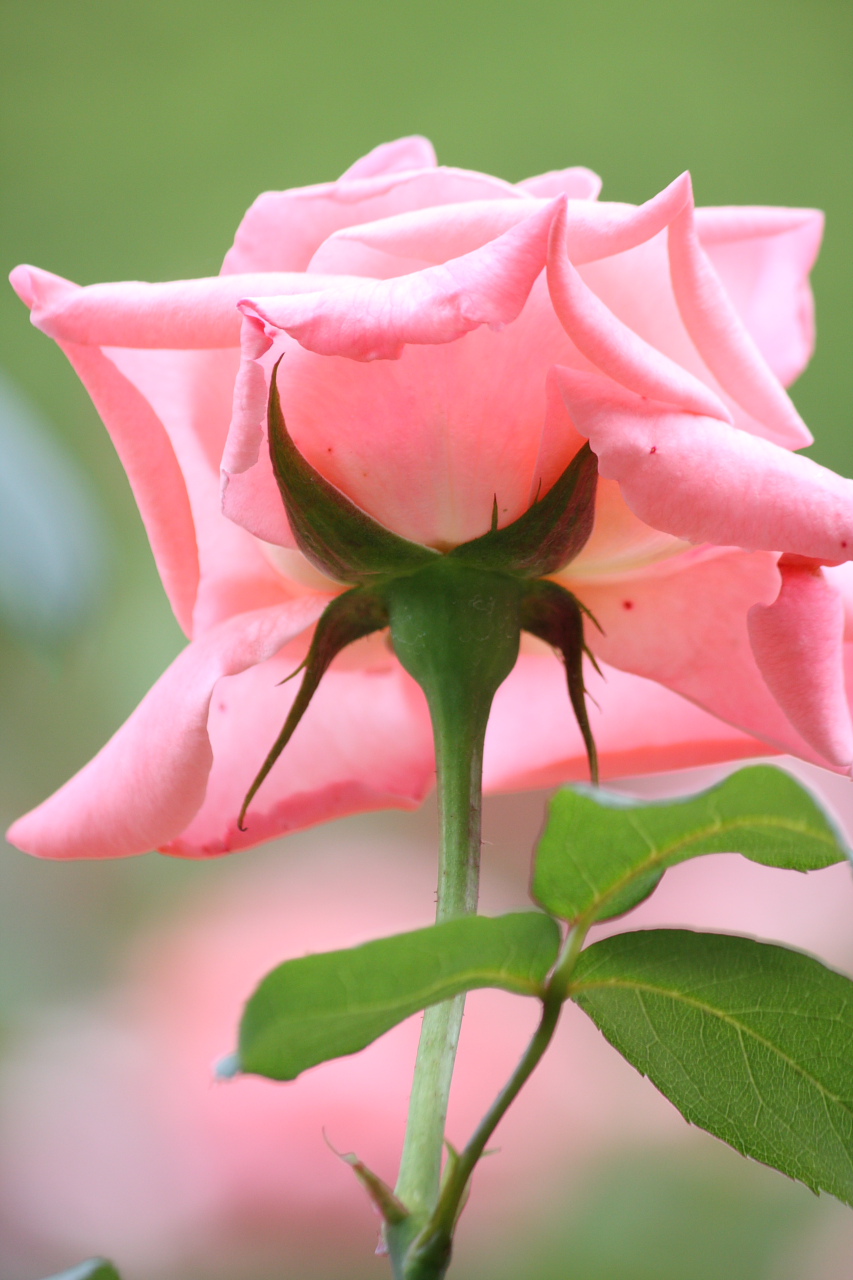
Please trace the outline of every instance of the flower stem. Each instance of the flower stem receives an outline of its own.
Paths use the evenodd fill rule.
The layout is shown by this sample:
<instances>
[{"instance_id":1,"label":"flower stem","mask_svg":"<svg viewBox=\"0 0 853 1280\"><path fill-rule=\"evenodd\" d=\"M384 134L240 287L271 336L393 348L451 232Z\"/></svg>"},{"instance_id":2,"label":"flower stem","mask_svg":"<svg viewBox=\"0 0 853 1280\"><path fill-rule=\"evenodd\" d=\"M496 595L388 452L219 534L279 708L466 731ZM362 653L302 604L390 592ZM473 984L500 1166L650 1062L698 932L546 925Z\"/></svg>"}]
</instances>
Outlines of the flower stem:
<instances>
[{"instance_id":1,"label":"flower stem","mask_svg":"<svg viewBox=\"0 0 853 1280\"><path fill-rule=\"evenodd\" d=\"M445 1179L436 1208L428 1224L409 1250L407 1270L403 1273L407 1280L441 1280L449 1261L453 1232L471 1175L495 1129L545 1053L556 1029L572 973L588 929L587 923L570 931L543 995L540 1023L514 1072L464 1149L454 1160Z\"/></svg>"},{"instance_id":2,"label":"flower stem","mask_svg":"<svg viewBox=\"0 0 853 1280\"><path fill-rule=\"evenodd\" d=\"M440 706L432 711L436 749L440 826L440 844L436 922L477 912L481 834L482 758L485 725L477 726L473 735L451 707L446 715ZM420 1038L404 1148L396 1194L416 1216L429 1216L438 1200L448 1098L465 1003L464 995L425 1010Z\"/></svg>"},{"instance_id":3,"label":"flower stem","mask_svg":"<svg viewBox=\"0 0 853 1280\"><path fill-rule=\"evenodd\" d=\"M522 584L509 575L457 562L446 556L421 571L385 585L393 646L402 664L424 690L430 711L435 745L440 822L437 921L441 922L476 912L479 880L483 746L493 695L515 664L519 648ZM445 1124L452 1075L464 1007L464 996L425 1011L414 1077L407 1129L396 1194L410 1212L405 1222L386 1226L387 1242L397 1280L441 1280L450 1257L426 1270L411 1270L409 1248L430 1219L439 1200Z\"/></svg>"}]
</instances>

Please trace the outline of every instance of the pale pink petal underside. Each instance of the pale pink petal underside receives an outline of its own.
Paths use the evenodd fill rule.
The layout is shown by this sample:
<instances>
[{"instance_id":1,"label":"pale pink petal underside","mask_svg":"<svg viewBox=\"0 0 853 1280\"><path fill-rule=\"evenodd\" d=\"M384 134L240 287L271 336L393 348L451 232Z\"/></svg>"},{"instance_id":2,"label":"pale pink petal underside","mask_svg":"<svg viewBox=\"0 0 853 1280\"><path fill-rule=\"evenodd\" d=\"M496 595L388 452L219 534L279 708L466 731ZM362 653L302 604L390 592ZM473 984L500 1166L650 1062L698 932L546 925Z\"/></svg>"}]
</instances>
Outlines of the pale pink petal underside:
<instances>
[{"instance_id":1,"label":"pale pink petal underside","mask_svg":"<svg viewBox=\"0 0 853 1280\"><path fill-rule=\"evenodd\" d=\"M12 825L7 838L18 847L37 856L60 859L120 857L142 853L177 838L203 804L213 757L207 726L211 696L219 680L268 659L318 618L328 598L314 596L230 619L187 647L156 683L130 717L94 759L45 802Z\"/></svg>"},{"instance_id":2,"label":"pale pink petal underside","mask_svg":"<svg viewBox=\"0 0 853 1280\"><path fill-rule=\"evenodd\" d=\"M334 182L279 192L264 192L245 214L221 269L223 274L258 271L304 271L322 242L340 228L369 222L411 210L482 199L524 199L524 194L508 182L481 173L441 166L379 174L371 177L347 177Z\"/></svg>"},{"instance_id":3,"label":"pale pink petal underside","mask_svg":"<svg viewBox=\"0 0 853 1280\"><path fill-rule=\"evenodd\" d=\"M196 531L185 480L165 429L148 402L99 349L70 343L58 343L86 387L109 433L127 475L145 527L162 581L176 617L186 634L190 635L199 582L199 563Z\"/></svg>"},{"instance_id":4,"label":"pale pink petal underside","mask_svg":"<svg viewBox=\"0 0 853 1280\"><path fill-rule=\"evenodd\" d=\"M696 229L701 243L725 289L771 370L786 387L803 372L812 354L815 340L814 303L809 277L820 249L825 217L819 210L764 207L699 208L695 211Z\"/></svg>"},{"instance_id":5,"label":"pale pink petal underside","mask_svg":"<svg viewBox=\"0 0 853 1280\"><path fill-rule=\"evenodd\" d=\"M825 579L819 567L786 563L784 559L779 564L783 584L778 597L771 605L755 605L748 616L750 642L760 669L771 692L801 736L832 764L849 767L853 759L853 730L845 687L843 658L844 606L840 593Z\"/></svg>"},{"instance_id":6,"label":"pale pink petal underside","mask_svg":"<svg viewBox=\"0 0 853 1280\"><path fill-rule=\"evenodd\" d=\"M10 278L20 297L31 306L31 322L54 340L93 346L165 349L200 349L236 347L240 339L240 316L236 303L249 294L260 296L317 289L323 283L315 278L307 282L304 275L285 273L254 273L162 283L129 282L105 283L82 287L44 270L29 266L18 266Z\"/></svg>"},{"instance_id":7,"label":"pale pink petal underside","mask_svg":"<svg viewBox=\"0 0 853 1280\"><path fill-rule=\"evenodd\" d=\"M407 343L432 344L449 343L484 324L496 329L517 318L545 261L548 235L557 205L553 202L538 209L523 222L469 255L398 278L382 280L349 280L309 295L246 300L241 307L245 314L259 318L272 336L276 330L288 333L304 347L321 355L338 355L361 361L398 358Z\"/></svg>"},{"instance_id":8,"label":"pale pink petal underside","mask_svg":"<svg viewBox=\"0 0 853 1280\"><path fill-rule=\"evenodd\" d=\"M825 761L794 727L769 690L751 648L747 625L748 612L755 604L769 605L778 595L779 578L775 554L697 549L643 574L627 575L625 580L569 583L603 629L587 627L587 642L599 659L620 669L658 682L747 734L777 749L820 763Z\"/></svg>"},{"instance_id":9,"label":"pale pink petal underside","mask_svg":"<svg viewBox=\"0 0 853 1280\"><path fill-rule=\"evenodd\" d=\"M522 180L517 185L522 191L539 198L549 198L565 194L570 200L596 200L602 187L602 179L593 171L583 166L574 166L560 170L554 170Z\"/></svg>"},{"instance_id":10,"label":"pale pink petal underside","mask_svg":"<svg viewBox=\"0 0 853 1280\"><path fill-rule=\"evenodd\" d=\"M618 481L628 505L640 519L657 529L688 541L757 550L787 551L831 563L844 561L853 555L853 482L806 458L712 418L673 411L669 406L644 399L600 376L562 368L556 372L572 421L597 454L601 475Z\"/></svg>"},{"instance_id":11,"label":"pale pink petal underside","mask_svg":"<svg viewBox=\"0 0 853 1280\"><path fill-rule=\"evenodd\" d=\"M356 161L342 174L341 181L373 177L393 173L412 170L433 168L438 164L432 143L426 138L420 135L411 135L378 145Z\"/></svg>"},{"instance_id":12,"label":"pale pink petal underside","mask_svg":"<svg viewBox=\"0 0 853 1280\"><path fill-rule=\"evenodd\" d=\"M768 744L747 735L654 681L603 665L603 678L588 665L584 675L589 694L589 716L598 751L602 779L607 779L676 769L768 754ZM496 694L486 739L483 783L487 792L503 792L553 786L565 781L589 781L589 769L584 743L569 704L564 666L552 655L522 654L514 670Z\"/></svg>"},{"instance_id":13,"label":"pale pink petal underside","mask_svg":"<svg viewBox=\"0 0 853 1280\"><path fill-rule=\"evenodd\" d=\"M701 356L721 387L763 427L768 438L788 448L799 448L811 444L813 439L783 387L767 364L719 279L699 241L691 202L673 220L669 232L669 253L673 288L683 321Z\"/></svg>"},{"instance_id":14,"label":"pale pink petal underside","mask_svg":"<svg viewBox=\"0 0 853 1280\"><path fill-rule=\"evenodd\" d=\"M251 804L241 832L236 825L243 797L279 732L296 693L297 680L280 687L279 683L294 667L282 657L218 684L208 723L214 759L206 799L189 825L163 851L187 857L213 856L252 846L295 830L357 812L386 808L413 808L420 804L434 783L435 765L428 710L421 690L388 654L386 663L372 668L328 671L298 729Z\"/></svg>"},{"instance_id":15,"label":"pale pink petal underside","mask_svg":"<svg viewBox=\"0 0 853 1280\"><path fill-rule=\"evenodd\" d=\"M554 308L564 328L581 353L594 365L622 385L641 396L652 398L729 421L728 412L722 402L708 386L641 338L614 315L584 282L569 258L566 249L566 210L563 206L553 224L548 257L548 284Z\"/></svg>"}]
</instances>

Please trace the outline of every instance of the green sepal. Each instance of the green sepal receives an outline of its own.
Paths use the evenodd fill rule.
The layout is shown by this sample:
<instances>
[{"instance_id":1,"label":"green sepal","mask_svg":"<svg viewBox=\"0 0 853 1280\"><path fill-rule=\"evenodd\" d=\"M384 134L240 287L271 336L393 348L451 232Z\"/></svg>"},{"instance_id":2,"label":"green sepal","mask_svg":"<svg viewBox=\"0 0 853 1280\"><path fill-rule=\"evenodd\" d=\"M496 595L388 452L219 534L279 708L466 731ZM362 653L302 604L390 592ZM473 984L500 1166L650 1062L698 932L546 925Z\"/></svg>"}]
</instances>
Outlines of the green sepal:
<instances>
[{"instance_id":1,"label":"green sepal","mask_svg":"<svg viewBox=\"0 0 853 1280\"><path fill-rule=\"evenodd\" d=\"M458 706L473 700L486 719L496 689L510 673L517 660L521 628L521 601L528 584L508 574L462 563L447 554L419 572L390 581L383 589L388 603L393 647L403 666L423 688L431 702L442 698Z\"/></svg>"},{"instance_id":2,"label":"green sepal","mask_svg":"<svg viewBox=\"0 0 853 1280\"><path fill-rule=\"evenodd\" d=\"M842 838L810 793L788 773L768 765L747 767L698 795L663 802L641 803L620 795L581 788L564 788L551 799L547 823L536 852L532 892L546 910L563 919L587 924L619 915L639 904L653 891L668 867L710 853L735 852L764 865L803 872L820 869L843 861L848 852Z\"/></svg>"},{"instance_id":3,"label":"green sepal","mask_svg":"<svg viewBox=\"0 0 853 1280\"><path fill-rule=\"evenodd\" d=\"M502 570L531 579L557 572L577 556L588 540L593 528L598 474L597 459L588 444L584 445L544 497L538 500L518 519L501 529L496 528L497 504L493 507L492 529L480 537L455 547L447 555L481 567Z\"/></svg>"},{"instance_id":4,"label":"green sepal","mask_svg":"<svg viewBox=\"0 0 853 1280\"><path fill-rule=\"evenodd\" d=\"M281 731L247 793L238 818L238 829L244 830L243 822L250 803L296 729L330 663L344 647L388 625L388 610L381 593L368 587L355 587L332 600L318 621L304 665L304 674L299 690Z\"/></svg>"},{"instance_id":5,"label":"green sepal","mask_svg":"<svg viewBox=\"0 0 853 1280\"><path fill-rule=\"evenodd\" d=\"M394 1193L392 1189L353 1152L345 1153L337 1151L324 1133L326 1143L335 1155L352 1169L356 1177L362 1185L385 1223L396 1227L409 1217L409 1211Z\"/></svg>"},{"instance_id":6,"label":"green sepal","mask_svg":"<svg viewBox=\"0 0 853 1280\"><path fill-rule=\"evenodd\" d=\"M552 581L538 580L526 585L521 608L521 628L538 637L560 652L565 664L569 697L586 747L591 779L596 785L598 781L598 761L596 747L588 718L583 671L583 658L585 654L597 669L597 665L585 642L583 617L588 612L570 592Z\"/></svg>"},{"instance_id":7,"label":"green sepal","mask_svg":"<svg viewBox=\"0 0 853 1280\"><path fill-rule=\"evenodd\" d=\"M277 389L278 360L273 371L268 400L268 431L271 462L293 535L300 550L322 573L341 583L362 584L392 575L410 572L438 558L440 553L431 548L410 541L391 532L358 507L311 466L296 447L287 429Z\"/></svg>"},{"instance_id":8,"label":"green sepal","mask_svg":"<svg viewBox=\"0 0 853 1280\"><path fill-rule=\"evenodd\" d=\"M297 958L283 963L265 977L247 1003L240 1025L238 1057L240 1071L288 1081L319 1063L358 1052L394 1026L423 1009L473 989L491 987L533 997L542 996L545 979L556 958L560 939L559 925L548 916L534 911L493 918L468 916L339 951Z\"/></svg>"},{"instance_id":9,"label":"green sepal","mask_svg":"<svg viewBox=\"0 0 853 1280\"><path fill-rule=\"evenodd\" d=\"M807 1184L814 1192L824 1190L853 1205L853 982L806 954L744 937L679 930L650 930L619 934L596 943L580 954L568 994L588 1014L612 1045L671 1101L689 1122L706 1130L744 1154Z\"/></svg>"},{"instance_id":10,"label":"green sepal","mask_svg":"<svg viewBox=\"0 0 853 1280\"><path fill-rule=\"evenodd\" d=\"M48 1278L48 1280L120 1280L119 1273L109 1261L100 1257L94 1257L64 1272Z\"/></svg>"}]
</instances>

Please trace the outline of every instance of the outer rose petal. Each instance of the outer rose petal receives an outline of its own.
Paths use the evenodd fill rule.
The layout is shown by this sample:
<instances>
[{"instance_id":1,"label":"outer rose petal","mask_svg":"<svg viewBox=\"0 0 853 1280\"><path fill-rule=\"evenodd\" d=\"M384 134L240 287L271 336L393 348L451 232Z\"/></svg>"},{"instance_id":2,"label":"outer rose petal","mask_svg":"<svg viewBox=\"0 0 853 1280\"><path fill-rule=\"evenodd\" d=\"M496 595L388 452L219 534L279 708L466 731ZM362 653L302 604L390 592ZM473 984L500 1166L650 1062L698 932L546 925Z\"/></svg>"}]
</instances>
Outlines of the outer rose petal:
<instances>
[{"instance_id":1,"label":"outer rose petal","mask_svg":"<svg viewBox=\"0 0 853 1280\"><path fill-rule=\"evenodd\" d=\"M634 395L599 375L560 369L556 372L572 421L598 455L601 475L618 481L628 505L644 523L688 541L757 550L782 550L829 562L846 561L853 553L853 483L811 460L786 451L768 441L707 417L672 411L670 407Z\"/></svg>"},{"instance_id":2,"label":"outer rose petal","mask_svg":"<svg viewBox=\"0 0 853 1280\"><path fill-rule=\"evenodd\" d=\"M844 640L848 643L853 642L853 562L849 561L839 565L823 568L823 575L841 596L844 608L845 625L844 630Z\"/></svg>"},{"instance_id":3,"label":"outer rose petal","mask_svg":"<svg viewBox=\"0 0 853 1280\"><path fill-rule=\"evenodd\" d=\"M237 232L233 247L226 256L222 270L224 275L250 271L304 271L323 240L340 228L415 209L480 199L525 198L511 183L484 174L445 167L424 169L369 177L345 177L335 182L281 192L268 192L261 195L248 210Z\"/></svg>"},{"instance_id":4,"label":"outer rose petal","mask_svg":"<svg viewBox=\"0 0 853 1280\"><path fill-rule=\"evenodd\" d=\"M105 424L127 475L145 527L162 581L177 620L187 635L191 635L200 575L196 533L185 480L168 435L149 404L126 380L107 357L97 349L63 342L61 347L88 391L97 410Z\"/></svg>"},{"instance_id":5,"label":"outer rose petal","mask_svg":"<svg viewBox=\"0 0 853 1280\"><path fill-rule=\"evenodd\" d=\"M426 138L420 135L411 135L378 145L365 155L354 162L344 173L341 180L367 178L394 173L437 167L437 159L432 143Z\"/></svg>"},{"instance_id":6,"label":"outer rose petal","mask_svg":"<svg viewBox=\"0 0 853 1280\"><path fill-rule=\"evenodd\" d=\"M521 200L501 198L437 206L382 218L378 221L353 225L333 233L318 249L311 262L309 271L373 276L383 278L443 262L475 250L528 217L535 206L532 199ZM566 221L566 243L571 261L580 264L623 253L661 232L690 197L689 176L684 174L645 204L637 206L569 199Z\"/></svg>"},{"instance_id":7,"label":"outer rose petal","mask_svg":"<svg viewBox=\"0 0 853 1280\"><path fill-rule=\"evenodd\" d=\"M694 217L700 242L736 308L775 376L787 386L801 374L812 354L814 343L814 301L808 277L819 251L824 225L824 215L818 210L750 207L697 208Z\"/></svg>"},{"instance_id":8,"label":"outer rose petal","mask_svg":"<svg viewBox=\"0 0 853 1280\"><path fill-rule=\"evenodd\" d=\"M309 273L352 275L387 279L466 255L494 240L527 218L546 202L514 198L478 200L417 210L341 229L327 238L312 257Z\"/></svg>"},{"instance_id":9,"label":"outer rose petal","mask_svg":"<svg viewBox=\"0 0 853 1280\"><path fill-rule=\"evenodd\" d=\"M363 361L398 358L407 343L432 344L451 342L483 324L496 328L516 319L545 261L548 234L557 206L551 202L481 249L443 264L399 278L342 282L340 286L305 295L246 300L240 307L246 315L257 317L269 329L287 332L305 348L322 355L335 355Z\"/></svg>"},{"instance_id":10,"label":"outer rose petal","mask_svg":"<svg viewBox=\"0 0 853 1280\"><path fill-rule=\"evenodd\" d=\"M209 729L214 756L207 797L192 821L162 851L187 857L207 857L245 848L295 830L349 814L383 808L416 808L434 784L435 765L429 716L421 691L390 655L378 667L327 672L292 740L249 808L243 833L235 825L242 800L280 730L296 692L297 680L279 688L278 683L293 670L294 662L283 657L219 684L212 702Z\"/></svg>"},{"instance_id":11,"label":"outer rose petal","mask_svg":"<svg viewBox=\"0 0 853 1280\"><path fill-rule=\"evenodd\" d=\"M548 284L555 311L572 341L589 361L623 386L641 395L728 420L729 416L725 406L712 390L691 373L648 343L616 317L585 283L570 260L566 250L566 212L563 207L553 223L548 256Z\"/></svg>"},{"instance_id":12,"label":"outer rose petal","mask_svg":"<svg viewBox=\"0 0 853 1280\"><path fill-rule=\"evenodd\" d=\"M703 250L696 233L692 200L673 221L669 231L669 251L673 288L684 323L705 363L723 388L754 418L769 428L773 440L789 448L799 448L811 444L813 439L792 402L766 363Z\"/></svg>"},{"instance_id":13,"label":"outer rose petal","mask_svg":"<svg viewBox=\"0 0 853 1280\"><path fill-rule=\"evenodd\" d=\"M842 598L817 567L788 563L780 561L782 584L778 598L770 605L756 605L749 611L748 624L751 647L768 687L802 737L833 765L848 766L853 762L853 730L845 687L843 657L844 609Z\"/></svg>"},{"instance_id":14,"label":"outer rose petal","mask_svg":"<svg viewBox=\"0 0 853 1280\"><path fill-rule=\"evenodd\" d=\"M707 711L775 749L826 764L795 730L769 691L753 655L747 630L747 615L753 604L769 604L779 592L776 557L768 553L716 552L695 551L647 573L612 583L570 583L568 573L563 575L600 624L603 634L589 625L586 639L598 658L625 671L651 679L698 704Z\"/></svg>"},{"instance_id":15,"label":"outer rose petal","mask_svg":"<svg viewBox=\"0 0 853 1280\"><path fill-rule=\"evenodd\" d=\"M575 166L562 170L554 170L522 180L517 185L521 190L540 198L547 198L563 194L574 200L596 200L602 187L602 180L598 174L583 166Z\"/></svg>"},{"instance_id":16,"label":"outer rose petal","mask_svg":"<svg viewBox=\"0 0 853 1280\"><path fill-rule=\"evenodd\" d=\"M209 704L218 680L264 662L318 618L329 597L312 596L270 609L236 616L214 628L183 651L114 736L88 764L48 800L15 823L7 834L10 841L25 851L47 858L100 858L136 855L176 839L203 804L213 757L207 726Z\"/></svg>"},{"instance_id":17,"label":"outer rose petal","mask_svg":"<svg viewBox=\"0 0 853 1280\"><path fill-rule=\"evenodd\" d=\"M768 744L745 734L657 683L605 665L603 679L590 665L585 669L590 720L598 751L602 779L623 777L768 754ZM500 792L552 786L569 780L589 780L589 770L585 747L569 705L563 664L549 654L522 654L512 674L497 692L487 734L484 767L484 784L487 791Z\"/></svg>"},{"instance_id":18,"label":"outer rose petal","mask_svg":"<svg viewBox=\"0 0 853 1280\"><path fill-rule=\"evenodd\" d=\"M125 398L142 394L167 431L187 486L198 548L200 578L192 616L194 636L225 618L282 602L286 596L301 593L274 569L256 539L221 513L219 463L230 420L230 401L239 359L238 351L157 351L114 349L105 352L126 381L122 393ZM106 424L111 427L111 417L104 413Z\"/></svg>"},{"instance_id":19,"label":"outer rose petal","mask_svg":"<svg viewBox=\"0 0 853 1280\"><path fill-rule=\"evenodd\" d=\"M240 318L236 303L248 294L262 295L306 291L320 287L318 280L306 281L302 274L261 273L160 283L126 282L99 284L83 287L38 268L24 265L16 268L9 277L18 294L32 310L32 323L54 340L93 346L189 349L235 347L239 344Z\"/></svg>"}]
</instances>

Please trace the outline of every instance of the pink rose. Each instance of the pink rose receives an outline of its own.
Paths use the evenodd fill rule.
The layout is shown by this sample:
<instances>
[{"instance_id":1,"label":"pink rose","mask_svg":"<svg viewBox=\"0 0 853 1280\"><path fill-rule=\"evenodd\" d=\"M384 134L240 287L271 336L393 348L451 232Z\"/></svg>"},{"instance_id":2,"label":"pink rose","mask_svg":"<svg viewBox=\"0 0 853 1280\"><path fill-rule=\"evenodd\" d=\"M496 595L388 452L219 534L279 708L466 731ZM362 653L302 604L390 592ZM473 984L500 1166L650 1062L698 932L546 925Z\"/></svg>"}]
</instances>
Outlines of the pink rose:
<instances>
[{"instance_id":1,"label":"pink rose","mask_svg":"<svg viewBox=\"0 0 853 1280\"><path fill-rule=\"evenodd\" d=\"M809 277L823 223L816 211L756 208L695 209L686 173L642 207L596 202L599 181L585 168L554 172L514 185L477 173L437 167L430 144L414 137L378 147L335 183L260 196L245 217L218 278L173 283L78 286L34 268L19 267L12 277L37 326L57 340L87 385L127 468L170 599L192 642L99 755L46 803L13 825L11 839L23 848L48 857L127 855L154 847L190 857L222 853L315 822L370 807L418 805L432 783L434 764L426 703L379 637L358 643L327 674L302 726L258 794L246 834L236 828L240 803L293 701L294 685L276 686L305 653L311 626L339 585L318 575L294 546L265 443L265 402L272 363L283 353L278 385L290 433L308 461L372 516L399 534L443 550L487 531L496 497L501 527L521 515L589 438L601 470L595 532L581 555L558 577L592 610L603 632L587 631L606 678L589 671L592 722L604 778L783 751L845 771L853 759L853 733L844 689L842 592L851 582L845 561L853 554L853 483L792 452L812 439L783 388L807 363L813 340ZM485 786L507 791L586 775L586 760L557 659L532 639L496 698L486 745Z\"/></svg>"}]
</instances>

